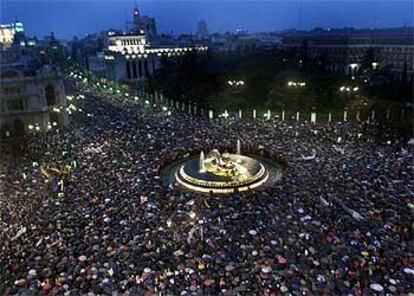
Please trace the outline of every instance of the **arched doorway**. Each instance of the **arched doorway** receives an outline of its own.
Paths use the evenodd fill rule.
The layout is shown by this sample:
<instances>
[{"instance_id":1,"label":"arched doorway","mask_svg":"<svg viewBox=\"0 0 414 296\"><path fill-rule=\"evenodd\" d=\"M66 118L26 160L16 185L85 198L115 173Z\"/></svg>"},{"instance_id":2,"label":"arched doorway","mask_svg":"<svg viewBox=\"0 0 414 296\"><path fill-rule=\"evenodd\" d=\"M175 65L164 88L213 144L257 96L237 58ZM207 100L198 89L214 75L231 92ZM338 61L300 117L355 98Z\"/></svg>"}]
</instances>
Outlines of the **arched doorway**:
<instances>
[{"instance_id":1,"label":"arched doorway","mask_svg":"<svg viewBox=\"0 0 414 296\"><path fill-rule=\"evenodd\" d=\"M25 127L23 121L19 118L18 118L14 120L13 127L14 131L14 135L19 136L23 136L25 132Z\"/></svg>"},{"instance_id":2,"label":"arched doorway","mask_svg":"<svg viewBox=\"0 0 414 296\"><path fill-rule=\"evenodd\" d=\"M45 89L45 94L47 105L47 106L51 106L56 105L56 96L54 87L52 85L48 85Z\"/></svg>"},{"instance_id":3,"label":"arched doorway","mask_svg":"<svg viewBox=\"0 0 414 296\"><path fill-rule=\"evenodd\" d=\"M59 126L59 117L57 113L55 112L50 112L49 115L49 120L52 125L55 121Z\"/></svg>"}]
</instances>

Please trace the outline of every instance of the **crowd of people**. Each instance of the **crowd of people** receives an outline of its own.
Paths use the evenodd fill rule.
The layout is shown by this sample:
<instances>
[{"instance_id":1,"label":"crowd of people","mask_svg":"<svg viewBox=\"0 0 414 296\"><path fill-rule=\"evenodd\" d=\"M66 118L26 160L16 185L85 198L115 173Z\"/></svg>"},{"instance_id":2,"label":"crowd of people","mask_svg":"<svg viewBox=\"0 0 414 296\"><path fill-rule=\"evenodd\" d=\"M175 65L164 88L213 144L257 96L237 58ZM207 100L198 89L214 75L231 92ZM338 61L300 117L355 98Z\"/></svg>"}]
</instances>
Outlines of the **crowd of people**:
<instances>
[{"instance_id":1,"label":"crowd of people","mask_svg":"<svg viewBox=\"0 0 414 296\"><path fill-rule=\"evenodd\" d=\"M71 117L69 129L31 136L27 140L28 147L37 147L35 155L28 150L19 163L2 164L0 171L0 295L58 294L63 295L355 295L414 295L414 250L413 229L414 199L413 150L406 137L375 122L346 125L339 123L317 123L270 120L209 119L190 115L180 110L165 110L161 105L143 104L120 94L114 95L82 82L69 80L77 109ZM261 146L270 155L277 155L285 168L282 179L269 187L225 196L188 193L162 183L161 171L171 160L214 146L236 147L237 138L241 141L241 151ZM44 167L55 168L58 185L52 186ZM69 164L71 171L64 176L60 172Z\"/></svg>"}]
</instances>

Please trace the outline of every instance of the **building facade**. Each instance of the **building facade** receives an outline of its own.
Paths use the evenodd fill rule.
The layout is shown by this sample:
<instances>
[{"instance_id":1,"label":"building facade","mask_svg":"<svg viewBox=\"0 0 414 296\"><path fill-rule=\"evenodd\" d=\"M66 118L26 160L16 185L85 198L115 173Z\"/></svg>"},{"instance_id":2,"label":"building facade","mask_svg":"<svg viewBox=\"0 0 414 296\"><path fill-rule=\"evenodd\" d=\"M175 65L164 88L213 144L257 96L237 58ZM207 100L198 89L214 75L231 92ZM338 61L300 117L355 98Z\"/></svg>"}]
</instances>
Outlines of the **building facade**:
<instances>
[{"instance_id":1,"label":"building facade","mask_svg":"<svg viewBox=\"0 0 414 296\"><path fill-rule=\"evenodd\" d=\"M368 30L342 30L307 32L298 32L284 36L282 39L282 48L292 53L296 53L309 58L323 61L327 70L336 73L351 75L356 75L361 69L369 67L373 69L382 69L386 68L392 73L399 77L406 75L408 80L412 80L414 71L414 49L413 28L398 28L396 29Z\"/></svg>"},{"instance_id":2,"label":"building facade","mask_svg":"<svg viewBox=\"0 0 414 296\"><path fill-rule=\"evenodd\" d=\"M134 27L132 31L128 32L122 32L111 30L107 31L106 46L102 51L96 51L92 54L88 55L88 70L96 76L101 78L105 78L109 80L122 82L128 84L134 88L138 89L142 88L144 82L153 75L161 65L161 56L172 58L194 51L202 52L207 50L207 47L184 46L183 47L173 46L160 47L152 46L150 42L152 34L156 34L155 29L155 23L144 30L142 26L146 26L148 19L141 17L137 8L133 9L133 21Z\"/></svg>"},{"instance_id":3,"label":"building facade","mask_svg":"<svg viewBox=\"0 0 414 296\"><path fill-rule=\"evenodd\" d=\"M201 52L207 51L208 47L174 47L158 48L146 47L142 48L140 44L135 44L133 45L128 45L128 47L119 51L113 51L111 50L105 51L104 57L105 61L105 77L110 80L125 82L137 88L138 88L160 68L161 64L161 57L174 58L194 51ZM130 36L128 40L142 40L140 35L137 39Z\"/></svg>"},{"instance_id":4,"label":"building facade","mask_svg":"<svg viewBox=\"0 0 414 296\"><path fill-rule=\"evenodd\" d=\"M2 65L0 76L0 128L2 136L8 136L19 135L32 131L44 131L53 126L61 126L67 124L67 116L63 109L66 107L66 98L62 74L57 69L50 66L45 66L35 70L17 65Z\"/></svg>"},{"instance_id":5,"label":"building facade","mask_svg":"<svg viewBox=\"0 0 414 296\"><path fill-rule=\"evenodd\" d=\"M89 57L89 67L90 71L94 73L97 77L101 78L105 78L106 75L105 60L103 52L98 52L96 55L92 56Z\"/></svg>"},{"instance_id":6,"label":"building facade","mask_svg":"<svg viewBox=\"0 0 414 296\"><path fill-rule=\"evenodd\" d=\"M9 24L0 24L0 44L1 44L3 48L10 48L13 44L15 40L15 37L19 35L24 34L24 26L22 22L17 21Z\"/></svg>"},{"instance_id":7,"label":"building facade","mask_svg":"<svg viewBox=\"0 0 414 296\"><path fill-rule=\"evenodd\" d=\"M113 33L113 34L109 33L108 40L109 44L108 46L108 50L113 52L130 53L144 53L147 45L146 39L146 35L143 33L131 33L117 34Z\"/></svg>"}]
</instances>

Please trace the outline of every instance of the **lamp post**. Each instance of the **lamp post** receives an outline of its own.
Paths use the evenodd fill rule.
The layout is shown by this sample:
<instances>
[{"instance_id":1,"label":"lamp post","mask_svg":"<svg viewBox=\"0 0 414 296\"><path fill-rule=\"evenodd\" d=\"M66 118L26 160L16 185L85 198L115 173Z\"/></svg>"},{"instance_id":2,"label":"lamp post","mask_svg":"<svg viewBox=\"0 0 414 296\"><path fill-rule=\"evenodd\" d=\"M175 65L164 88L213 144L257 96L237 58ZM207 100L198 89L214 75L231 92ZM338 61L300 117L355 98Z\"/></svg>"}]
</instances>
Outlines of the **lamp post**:
<instances>
[{"instance_id":1,"label":"lamp post","mask_svg":"<svg viewBox=\"0 0 414 296\"><path fill-rule=\"evenodd\" d=\"M358 93L359 89L359 87L358 86L354 86L344 85L339 88L339 90L340 92L345 94L345 93L347 94L348 102L344 102L345 108L349 103L349 101L351 97L351 95L354 95ZM346 122L346 117L344 114L344 119Z\"/></svg>"},{"instance_id":2,"label":"lamp post","mask_svg":"<svg viewBox=\"0 0 414 296\"><path fill-rule=\"evenodd\" d=\"M287 83L287 87L290 89L294 89L299 90L305 87L306 87L306 82L302 81L288 81ZM296 92L295 91L296 97L296 102L298 98L298 93ZM299 121L299 117L297 115L297 121Z\"/></svg>"},{"instance_id":3,"label":"lamp post","mask_svg":"<svg viewBox=\"0 0 414 296\"><path fill-rule=\"evenodd\" d=\"M244 87L245 83L243 80L228 80L227 83L232 90L234 91L239 90L243 87ZM242 111L240 108L238 114L239 115L239 119L243 118L242 117Z\"/></svg>"}]
</instances>

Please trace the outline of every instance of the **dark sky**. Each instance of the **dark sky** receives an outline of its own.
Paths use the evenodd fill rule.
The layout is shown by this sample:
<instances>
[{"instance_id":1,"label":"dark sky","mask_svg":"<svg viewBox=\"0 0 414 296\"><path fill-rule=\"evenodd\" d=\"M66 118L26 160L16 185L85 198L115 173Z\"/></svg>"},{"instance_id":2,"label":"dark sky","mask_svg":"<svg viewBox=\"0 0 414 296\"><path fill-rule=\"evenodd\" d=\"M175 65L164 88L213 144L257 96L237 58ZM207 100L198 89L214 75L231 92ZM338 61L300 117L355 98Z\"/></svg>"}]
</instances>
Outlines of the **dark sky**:
<instances>
[{"instance_id":1,"label":"dark sky","mask_svg":"<svg viewBox=\"0 0 414 296\"><path fill-rule=\"evenodd\" d=\"M263 0L259 1L239 0L198 0L184 1L162 0L142 0L137 2L141 13L156 17L158 32L188 33L196 31L198 21L202 19L206 20L210 32L218 32L231 31L238 28L252 31L279 30L289 28L294 28L308 29L316 27L342 27L347 26L371 28L401 26L405 23L413 26L413 0L370 0L366 1L348 0L337 1L325 0L314 1L310 0ZM75 35L81 35L110 28L121 29L125 28L125 17L131 20L131 13L135 2L127 0L110 1L106 0L42 0L1 0L0 19L2 23L9 22L17 18L25 23L27 35L42 37L52 31L60 38L70 39Z\"/></svg>"}]
</instances>

